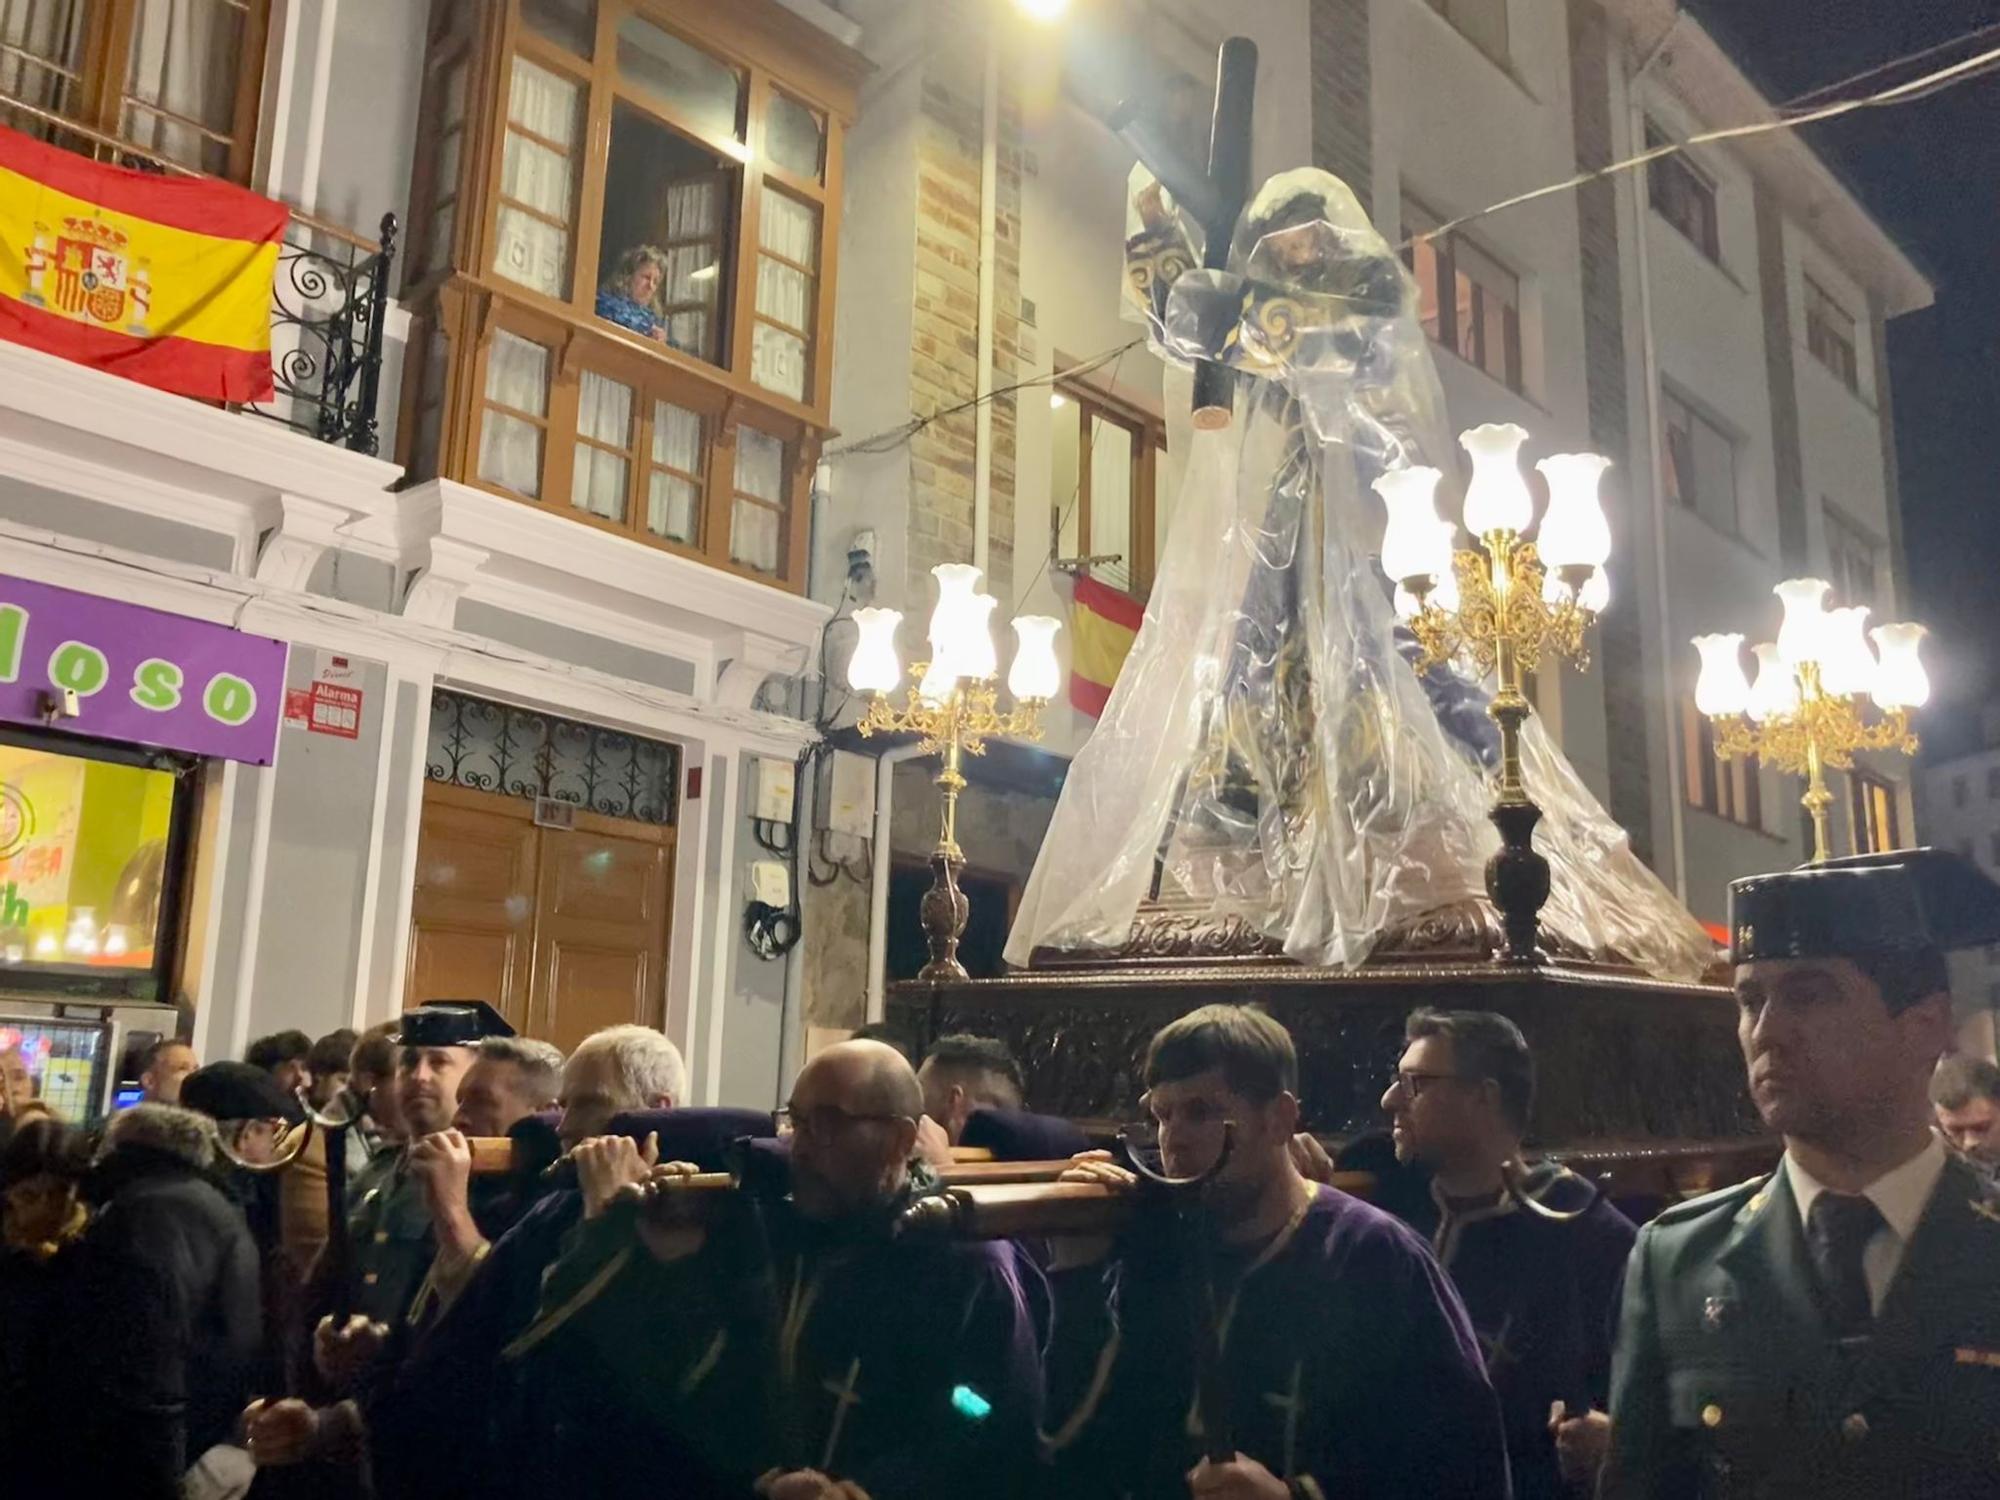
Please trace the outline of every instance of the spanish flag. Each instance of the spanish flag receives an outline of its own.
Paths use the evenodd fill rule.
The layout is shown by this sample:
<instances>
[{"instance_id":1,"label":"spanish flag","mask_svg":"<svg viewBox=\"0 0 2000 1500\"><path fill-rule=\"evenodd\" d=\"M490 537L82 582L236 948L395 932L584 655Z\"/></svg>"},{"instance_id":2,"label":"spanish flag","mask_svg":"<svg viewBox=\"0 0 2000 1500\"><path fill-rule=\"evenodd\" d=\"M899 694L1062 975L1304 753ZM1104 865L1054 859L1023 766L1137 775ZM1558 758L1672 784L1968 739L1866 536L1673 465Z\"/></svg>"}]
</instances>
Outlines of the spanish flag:
<instances>
[{"instance_id":1,"label":"spanish flag","mask_svg":"<svg viewBox=\"0 0 2000 1500\"><path fill-rule=\"evenodd\" d=\"M1071 658L1070 699L1072 706L1094 718L1101 716L1122 664L1131 649L1143 617L1143 606L1135 599L1081 573L1074 578Z\"/></svg>"},{"instance_id":2,"label":"spanish flag","mask_svg":"<svg viewBox=\"0 0 2000 1500\"><path fill-rule=\"evenodd\" d=\"M248 403L271 399L274 387L270 353L272 291L287 208L232 184L200 178L177 178L103 165L0 127L0 337L152 386L201 399Z\"/></svg>"}]
</instances>

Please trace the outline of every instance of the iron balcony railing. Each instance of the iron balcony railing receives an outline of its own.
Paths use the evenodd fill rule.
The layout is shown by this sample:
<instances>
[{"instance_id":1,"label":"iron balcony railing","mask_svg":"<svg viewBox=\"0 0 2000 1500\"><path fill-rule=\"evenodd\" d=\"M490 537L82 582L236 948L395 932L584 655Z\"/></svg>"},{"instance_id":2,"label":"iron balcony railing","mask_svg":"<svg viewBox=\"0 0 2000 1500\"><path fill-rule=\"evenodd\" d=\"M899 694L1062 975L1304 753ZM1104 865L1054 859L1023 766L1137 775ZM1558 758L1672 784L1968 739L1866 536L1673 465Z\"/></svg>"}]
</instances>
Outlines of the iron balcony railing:
<instances>
[{"instance_id":1,"label":"iron balcony railing","mask_svg":"<svg viewBox=\"0 0 2000 1500\"><path fill-rule=\"evenodd\" d=\"M294 208L280 250L273 291L272 354L275 394L273 401L236 409L285 425L322 441L371 455L378 452L384 329L398 226L395 214L384 214L373 240ZM200 177L208 175L0 91L0 115L25 116L48 126L46 140L97 160L165 175Z\"/></svg>"}]
</instances>

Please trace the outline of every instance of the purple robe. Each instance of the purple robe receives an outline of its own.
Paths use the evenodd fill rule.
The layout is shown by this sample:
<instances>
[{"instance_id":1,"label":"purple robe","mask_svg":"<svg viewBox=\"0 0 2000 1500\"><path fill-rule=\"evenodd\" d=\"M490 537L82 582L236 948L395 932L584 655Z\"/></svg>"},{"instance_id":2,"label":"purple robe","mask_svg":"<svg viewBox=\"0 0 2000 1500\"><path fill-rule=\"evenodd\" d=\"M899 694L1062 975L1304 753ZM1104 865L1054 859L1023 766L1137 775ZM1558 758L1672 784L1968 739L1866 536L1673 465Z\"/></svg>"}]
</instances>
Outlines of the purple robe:
<instances>
[{"instance_id":1,"label":"purple robe","mask_svg":"<svg viewBox=\"0 0 2000 1500\"><path fill-rule=\"evenodd\" d=\"M1231 1445L1307 1495L1363 1500L1493 1500L1509 1492L1498 1407L1462 1303L1427 1248L1405 1225L1336 1189L1320 1187L1296 1225L1265 1246L1214 1251L1217 1299L1228 1324L1223 1359ZM1144 1223L1102 1273L1072 1272L1059 1278L1046 1438L1067 1500L1185 1500L1186 1476L1206 1447L1195 1402L1200 1297L1192 1294L1169 1226Z\"/></svg>"}]
</instances>

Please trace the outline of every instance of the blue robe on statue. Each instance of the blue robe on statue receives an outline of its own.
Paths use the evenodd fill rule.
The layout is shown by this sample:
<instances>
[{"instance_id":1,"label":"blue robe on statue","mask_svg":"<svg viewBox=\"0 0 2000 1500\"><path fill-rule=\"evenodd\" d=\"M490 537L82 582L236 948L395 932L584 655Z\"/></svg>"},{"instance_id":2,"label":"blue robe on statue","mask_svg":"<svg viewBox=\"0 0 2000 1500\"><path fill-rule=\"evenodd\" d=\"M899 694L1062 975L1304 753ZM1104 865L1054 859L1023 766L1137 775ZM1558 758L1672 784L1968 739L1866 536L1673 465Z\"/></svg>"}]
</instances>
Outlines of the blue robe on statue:
<instances>
[{"instance_id":1,"label":"blue robe on statue","mask_svg":"<svg viewBox=\"0 0 2000 1500\"><path fill-rule=\"evenodd\" d=\"M1362 1500L1495 1500L1508 1492L1499 1410L1463 1306L1426 1246L1392 1217L1330 1187L1320 1187L1296 1223L1263 1246L1214 1248L1216 1299L1224 1324L1223 1361L1230 1446L1292 1485L1297 1496ZM1204 1300L1184 1272L1185 1256L1169 1226L1141 1222L1108 1267L1060 1274L1045 1445L1059 1471L1051 1492L1070 1500L1186 1500L1187 1476L1207 1447L1195 1397Z\"/></svg>"}]
</instances>

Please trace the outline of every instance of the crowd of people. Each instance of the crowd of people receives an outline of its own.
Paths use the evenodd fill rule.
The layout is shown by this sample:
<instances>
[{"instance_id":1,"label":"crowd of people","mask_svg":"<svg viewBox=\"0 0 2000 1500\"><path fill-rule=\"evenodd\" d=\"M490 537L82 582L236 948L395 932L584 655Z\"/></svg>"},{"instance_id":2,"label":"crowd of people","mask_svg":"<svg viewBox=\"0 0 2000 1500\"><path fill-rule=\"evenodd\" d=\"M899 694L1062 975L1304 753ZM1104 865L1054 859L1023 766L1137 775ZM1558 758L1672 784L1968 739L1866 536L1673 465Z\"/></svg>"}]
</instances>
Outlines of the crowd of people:
<instances>
[{"instance_id":1,"label":"crowd of people","mask_svg":"<svg viewBox=\"0 0 2000 1500\"><path fill-rule=\"evenodd\" d=\"M1897 866L1825 867L1741 884L1731 910L1740 1036L1751 1097L1784 1151L1771 1174L1664 1210L1641 1229L1584 1176L1526 1156L1536 1068L1520 1028L1493 1011L1415 1009L1381 1101L1386 1133L1327 1147L1301 1129L1297 1054L1286 1028L1256 1006L1207 1005L1165 1026L1145 1051L1140 1105L1150 1128L1098 1150L1071 1123L1024 1113L1028 1079L1001 1042L947 1035L913 1059L892 1035L857 1035L810 1058L777 1113L689 1107L684 1062L666 1035L632 1024L596 1032L565 1058L477 1002L433 1002L367 1033L261 1038L240 1060L199 1065L185 1041L160 1042L143 1062L144 1099L88 1137L8 1087L0 1159L0 1426L13 1494L202 1497L761 1497L765 1500L1327 1500L1354 1497L1966 1496L2000 1494L2000 1071L1952 1054L1943 949L2000 939L2000 890L1965 868L1913 858ZM940 1173L975 1145L1002 1159L1052 1160L1129 1213L1076 1231L993 1239L911 1230ZM727 1170L737 1186L697 1195L698 1174ZM1368 1169L1372 1202L1332 1185Z\"/></svg>"}]
</instances>

